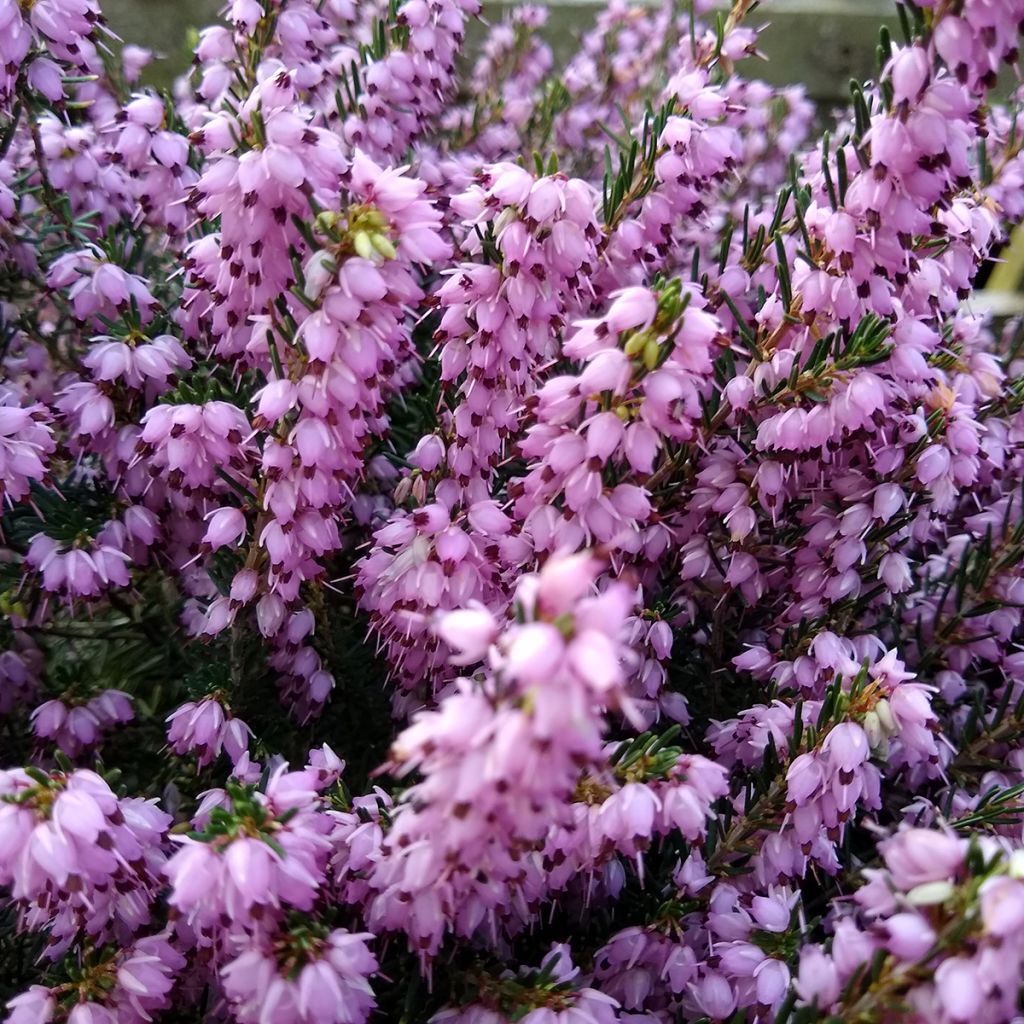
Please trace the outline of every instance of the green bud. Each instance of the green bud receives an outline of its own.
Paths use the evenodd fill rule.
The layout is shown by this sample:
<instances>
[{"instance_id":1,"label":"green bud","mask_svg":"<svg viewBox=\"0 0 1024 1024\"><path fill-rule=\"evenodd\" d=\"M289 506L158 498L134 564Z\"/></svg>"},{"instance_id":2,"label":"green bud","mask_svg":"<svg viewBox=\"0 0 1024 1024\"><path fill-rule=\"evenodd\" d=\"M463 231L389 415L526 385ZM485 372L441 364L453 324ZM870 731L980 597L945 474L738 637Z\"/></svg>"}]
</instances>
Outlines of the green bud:
<instances>
[{"instance_id":1,"label":"green bud","mask_svg":"<svg viewBox=\"0 0 1024 1024\"><path fill-rule=\"evenodd\" d=\"M644 345L642 358L645 367L649 370L653 370L659 363L661 356L661 347L657 339L651 337Z\"/></svg>"},{"instance_id":2,"label":"green bud","mask_svg":"<svg viewBox=\"0 0 1024 1024\"><path fill-rule=\"evenodd\" d=\"M337 223L338 219L338 214L332 211L324 211L319 213L315 219L315 226L318 231L325 233L333 230Z\"/></svg>"},{"instance_id":3,"label":"green bud","mask_svg":"<svg viewBox=\"0 0 1024 1024\"><path fill-rule=\"evenodd\" d=\"M385 259L394 259L397 254L397 250L390 240L384 234L376 233L371 236L371 243L374 249Z\"/></svg>"},{"instance_id":4,"label":"green bud","mask_svg":"<svg viewBox=\"0 0 1024 1024\"><path fill-rule=\"evenodd\" d=\"M882 727L888 735L894 735L900 730L893 714L888 700L883 698L879 700L874 709Z\"/></svg>"},{"instance_id":5,"label":"green bud","mask_svg":"<svg viewBox=\"0 0 1024 1024\"><path fill-rule=\"evenodd\" d=\"M572 636L575 625L575 621L571 613L566 612L556 618L553 623L554 627L565 637L568 638Z\"/></svg>"},{"instance_id":6,"label":"green bud","mask_svg":"<svg viewBox=\"0 0 1024 1024\"><path fill-rule=\"evenodd\" d=\"M356 231L353 236L353 245L355 250L358 255L368 260L372 259L375 250L369 234L364 231Z\"/></svg>"},{"instance_id":7,"label":"green bud","mask_svg":"<svg viewBox=\"0 0 1024 1024\"><path fill-rule=\"evenodd\" d=\"M671 317L677 316L682 283L675 279L660 293L657 306L658 312L667 314Z\"/></svg>"},{"instance_id":8,"label":"green bud","mask_svg":"<svg viewBox=\"0 0 1024 1024\"><path fill-rule=\"evenodd\" d=\"M861 725L867 737L869 745L873 751L881 746L885 739L882 725L877 714L873 711L868 711L863 717Z\"/></svg>"},{"instance_id":9,"label":"green bud","mask_svg":"<svg viewBox=\"0 0 1024 1024\"><path fill-rule=\"evenodd\" d=\"M12 590L0 594L0 614L10 616L27 617L27 608L23 601L19 600Z\"/></svg>"},{"instance_id":10,"label":"green bud","mask_svg":"<svg viewBox=\"0 0 1024 1024\"><path fill-rule=\"evenodd\" d=\"M629 337L624 346L624 352L630 358L634 358L640 354L644 348L650 336L648 332L635 332Z\"/></svg>"}]
</instances>

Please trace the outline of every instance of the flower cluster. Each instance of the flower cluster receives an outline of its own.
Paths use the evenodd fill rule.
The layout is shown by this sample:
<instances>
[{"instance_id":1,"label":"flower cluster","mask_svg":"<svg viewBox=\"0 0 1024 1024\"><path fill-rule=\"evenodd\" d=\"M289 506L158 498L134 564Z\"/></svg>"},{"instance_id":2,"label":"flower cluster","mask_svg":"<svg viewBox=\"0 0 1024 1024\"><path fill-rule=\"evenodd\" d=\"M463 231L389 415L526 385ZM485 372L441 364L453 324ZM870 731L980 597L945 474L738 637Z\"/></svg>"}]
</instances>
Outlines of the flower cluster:
<instances>
[{"instance_id":1,"label":"flower cluster","mask_svg":"<svg viewBox=\"0 0 1024 1024\"><path fill-rule=\"evenodd\" d=\"M547 883L529 849L540 845L548 830L560 824L582 769L603 767L601 710L618 704L622 695L623 663L628 657L619 640L632 599L628 588L618 584L595 596L587 596L599 569L596 561L585 555L550 563L539 575L523 577L516 595L517 616L526 619L503 630L486 608L470 608L442 616L437 627L462 661L470 664L486 657L489 676L480 683L465 681L433 711L422 712L395 741L390 761L400 777L416 769L424 776L392 811L392 822L368 882L373 891L369 922L391 930L403 928L416 948L429 956L437 952L447 922L468 937L479 927L493 934L497 922Z\"/></svg>"},{"instance_id":2,"label":"flower cluster","mask_svg":"<svg viewBox=\"0 0 1024 1024\"><path fill-rule=\"evenodd\" d=\"M0 780L3 862L0 884L6 885L27 929L48 931L48 955L56 959L77 940L126 942L150 921L152 901L161 887L160 876L166 857L163 844L171 819L152 802L136 798L119 799L102 778L89 770L78 770L68 775L31 769L6 771Z\"/></svg>"},{"instance_id":3,"label":"flower cluster","mask_svg":"<svg viewBox=\"0 0 1024 1024\"><path fill-rule=\"evenodd\" d=\"M191 835L180 837L180 846L166 864L165 874L173 890L168 902L182 915L198 946L224 943L234 935L261 935L273 927L276 917L288 908L310 911L324 877L324 867L329 847L322 834L329 822L319 809L318 780L314 771L287 772L281 765L261 790L246 784L229 783L228 790L209 793L196 818L203 828Z\"/></svg>"},{"instance_id":4,"label":"flower cluster","mask_svg":"<svg viewBox=\"0 0 1024 1024\"><path fill-rule=\"evenodd\" d=\"M32 481L41 481L45 477L48 457L55 449L52 431L48 424L50 414L43 404L24 405L16 403L17 396L4 387L0 394L3 403L0 407L0 498L9 503L23 499L28 495Z\"/></svg>"},{"instance_id":5,"label":"flower cluster","mask_svg":"<svg viewBox=\"0 0 1024 1024\"><path fill-rule=\"evenodd\" d=\"M129 695L117 690L105 690L83 702L70 702L65 699L52 699L37 706L31 716L33 729L37 738L51 743L64 753L74 757L97 744L105 733L133 719L134 715Z\"/></svg>"},{"instance_id":6,"label":"flower cluster","mask_svg":"<svg viewBox=\"0 0 1024 1024\"><path fill-rule=\"evenodd\" d=\"M884 1012L895 1005L906 1005L917 1018L951 1023L961 1021L1004 1021L1014 1018L1023 953L1019 932L1024 906L1020 851L992 839L968 840L944 831L908 827L882 843L883 868L865 870L865 884L856 894L857 914L836 917L829 947L809 946L801 951L796 990L801 1001L828 1011L854 1005L863 1012ZM879 958L886 970L885 980L870 981L865 969L872 958Z\"/></svg>"},{"instance_id":7,"label":"flower cluster","mask_svg":"<svg viewBox=\"0 0 1024 1024\"><path fill-rule=\"evenodd\" d=\"M1024 321L987 314L976 296L1024 217L1024 89L1014 83L1024 0L907 0L842 109L817 111L802 86L772 87L748 71L762 48L756 3L609 3L562 65L554 13L526 4L484 21L477 0L230 0L169 93L145 85L150 53L113 37L95 0L0 0L0 828L0 998L10 1024L145 1024L162 1016L243 1024L368 1024L372 1019L474 1024L809 1024L841 1020L1013 1024L1024 998Z\"/></svg>"},{"instance_id":8,"label":"flower cluster","mask_svg":"<svg viewBox=\"0 0 1024 1024\"><path fill-rule=\"evenodd\" d=\"M91 952L79 968L67 970L68 980L52 986L35 985L9 1002L10 1021L22 1024L32 1021L44 1024L54 1020L66 1020L79 1024L126 1022L130 1024L143 1024L153 1019L153 1015L170 1008L176 975L185 967L186 960L174 947L165 934L142 937L124 948L110 945Z\"/></svg>"},{"instance_id":9,"label":"flower cluster","mask_svg":"<svg viewBox=\"0 0 1024 1024\"><path fill-rule=\"evenodd\" d=\"M178 754L193 754L200 767L215 760L223 749L233 763L237 764L248 749L249 728L240 719L236 718L216 699L211 697L197 702L188 702L180 706L169 716L167 736L170 747Z\"/></svg>"}]
</instances>

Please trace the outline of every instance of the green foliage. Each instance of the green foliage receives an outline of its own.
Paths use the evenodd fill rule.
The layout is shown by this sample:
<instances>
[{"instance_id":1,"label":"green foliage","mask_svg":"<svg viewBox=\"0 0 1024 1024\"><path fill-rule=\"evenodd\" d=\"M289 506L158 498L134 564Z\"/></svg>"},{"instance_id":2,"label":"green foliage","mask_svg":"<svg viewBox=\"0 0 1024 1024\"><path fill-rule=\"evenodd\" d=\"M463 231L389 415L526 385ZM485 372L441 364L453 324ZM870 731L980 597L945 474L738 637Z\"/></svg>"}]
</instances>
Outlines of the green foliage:
<instances>
[{"instance_id":1,"label":"green foliage","mask_svg":"<svg viewBox=\"0 0 1024 1024\"><path fill-rule=\"evenodd\" d=\"M656 110L651 105L647 106L638 138L629 139L617 136L605 129L618 145L617 167L610 149L606 148L602 211L605 224L611 228L620 221L631 205L644 197L655 184L654 164L659 154L659 142L669 118L675 110L675 101L670 100Z\"/></svg>"}]
</instances>

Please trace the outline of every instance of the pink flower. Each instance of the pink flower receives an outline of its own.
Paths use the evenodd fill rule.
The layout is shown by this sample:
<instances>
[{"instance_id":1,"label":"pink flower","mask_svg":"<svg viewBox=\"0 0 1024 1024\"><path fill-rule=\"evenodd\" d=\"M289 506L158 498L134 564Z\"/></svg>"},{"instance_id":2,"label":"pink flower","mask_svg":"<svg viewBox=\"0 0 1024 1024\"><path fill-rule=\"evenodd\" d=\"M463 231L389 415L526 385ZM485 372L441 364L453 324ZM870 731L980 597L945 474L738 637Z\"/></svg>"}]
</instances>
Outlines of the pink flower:
<instances>
[{"instance_id":1,"label":"pink flower","mask_svg":"<svg viewBox=\"0 0 1024 1024\"><path fill-rule=\"evenodd\" d=\"M216 550L227 545L236 545L244 538L247 528L244 514L238 508L220 508L209 514L207 518L208 526L202 542L211 550Z\"/></svg>"},{"instance_id":2,"label":"pink flower","mask_svg":"<svg viewBox=\"0 0 1024 1024\"><path fill-rule=\"evenodd\" d=\"M375 998L368 979L377 971L377 962L365 943L371 936L365 934L355 935L336 928L322 940L318 954L305 962L295 975L282 976L272 954L258 948L250 948L223 967L222 974L226 993L240 1022L262 1021L268 1013L302 1022L327 1021L333 1024L359 1024L368 1019L375 1005Z\"/></svg>"},{"instance_id":3,"label":"pink flower","mask_svg":"<svg viewBox=\"0 0 1024 1024\"><path fill-rule=\"evenodd\" d=\"M33 985L26 991L8 1001L7 1006L10 1011L6 1019L11 1024L48 1024L53 1018L56 1008L56 1000L49 989L43 986Z\"/></svg>"},{"instance_id":4,"label":"pink flower","mask_svg":"<svg viewBox=\"0 0 1024 1024\"><path fill-rule=\"evenodd\" d=\"M903 829L881 844L886 866L891 874L895 885L903 892L925 883L954 878L963 865L966 849L964 841L952 835L929 829Z\"/></svg>"},{"instance_id":5,"label":"pink flower","mask_svg":"<svg viewBox=\"0 0 1024 1024\"><path fill-rule=\"evenodd\" d=\"M482 659L497 633L497 624L491 614L482 607L478 606L446 613L439 619L436 629L441 638L459 655L453 659L454 664L471 664Z\"/></svg>"},{"instance_id":6,"label":"pink flower","mask_svg":"<svg viewBox=\"0 0 1024 1024\"><path fill-rule=\"evenodd\" d=\"M224 748L233 763L237 763L247 751L251 732L246 724L231 716L217 699L208 698L198 702L189 702L181 706L168 717L168 742L173 750L180 755L195 754L200 767L212 763Z\"/></svg>"},{"instance_id":7,"label":"pink flower","mask_svg":"<svg viewBox=\"0 0 1024 1024\"><path fill-rule=\"evenodd\" d=\"M965 957L955 957L945 961L938 966L935 975L935 982L937 994L943 1008L949 1019L956 1022L968 1022L975 1018L982 1005L984 998L983 990L977 964Z\"/></svg>"}]
</instances>

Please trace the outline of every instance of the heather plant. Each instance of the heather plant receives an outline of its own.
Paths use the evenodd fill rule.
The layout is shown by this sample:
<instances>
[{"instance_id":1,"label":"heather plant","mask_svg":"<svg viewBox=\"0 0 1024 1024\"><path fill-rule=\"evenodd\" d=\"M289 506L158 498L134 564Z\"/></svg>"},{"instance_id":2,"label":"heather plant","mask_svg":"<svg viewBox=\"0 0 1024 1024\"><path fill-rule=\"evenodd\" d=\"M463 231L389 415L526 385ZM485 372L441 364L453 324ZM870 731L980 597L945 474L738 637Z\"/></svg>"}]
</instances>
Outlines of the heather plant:
<instances>
[{"instance_id":1,"label":"heather plant","mask_svg":"<svg viewBox=\"0 0 1024 1024\"><path fill-rule=\"evenodd\" d=\"M545 39L545 9L523 6L488 24L475 0L234 0L196 39L193 67L166 93L144 85L151 54L114 37L94 0L0 0L0 991L9 1024L139 1024L153 1020L250 1024L721 1024L725 1022L1011 1024L1024 1009L1024 324L990 318L974 294L1024 210L1024 132L1016 70L1024 0L921 0L897 4L871 81L853 82L845 110L816 110L803 90L758 81L760 9L754 1L608 5L561 67Z\"/></svg>"}]
</instances>

